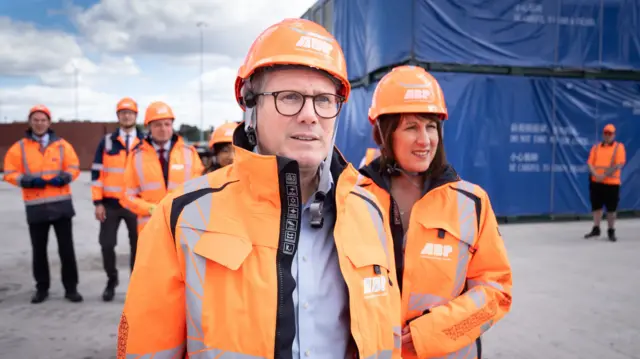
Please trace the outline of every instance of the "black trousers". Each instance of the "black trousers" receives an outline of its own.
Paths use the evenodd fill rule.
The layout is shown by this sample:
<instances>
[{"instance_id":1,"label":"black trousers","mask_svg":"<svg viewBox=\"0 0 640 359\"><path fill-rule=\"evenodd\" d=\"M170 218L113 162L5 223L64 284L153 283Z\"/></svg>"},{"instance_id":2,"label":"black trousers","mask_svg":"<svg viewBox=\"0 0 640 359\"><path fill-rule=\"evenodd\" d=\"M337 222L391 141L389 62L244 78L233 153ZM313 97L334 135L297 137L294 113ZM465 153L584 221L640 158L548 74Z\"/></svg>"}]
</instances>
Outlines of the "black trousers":
<instances>
[{"instance_id":1,"label":"black trousers","mask_svg":"<svg viewBox=\"0 0 640 359\"><path fill-rule=\"evenodd\" d=\"M109 280L114 282L118 277L118 273L116 265L116 257L115 248L117 244L117 236L119 227L121 220L124 220L128 231L130 246L130 268L133 270L137 245L138 234L137 231L137 218L135 214L125 208L119 207L105 207L106 213L106 220L100 224L99 241L101 248L103 260L103 266Z\"/></svg>"},{"instance_id":2,"label":"black trousers","mask_svg":"<svg viewBox=\"0 0 640 359\"><path fill-rule=\"evenodd\" d=\"M47 249L50 226L53 226L56 237L57 237L58 249L61 265L61 272L62 282L66 292L74 292L77 290L78 278L78 272L74 248L72 230L72 222L71 218L63 218L55 221L29 224L29 229L32 246L32 263L33 275L36 282L36 290L45 292L49 290L50 286L50 276Z\"/></svg>"}]
</instances>

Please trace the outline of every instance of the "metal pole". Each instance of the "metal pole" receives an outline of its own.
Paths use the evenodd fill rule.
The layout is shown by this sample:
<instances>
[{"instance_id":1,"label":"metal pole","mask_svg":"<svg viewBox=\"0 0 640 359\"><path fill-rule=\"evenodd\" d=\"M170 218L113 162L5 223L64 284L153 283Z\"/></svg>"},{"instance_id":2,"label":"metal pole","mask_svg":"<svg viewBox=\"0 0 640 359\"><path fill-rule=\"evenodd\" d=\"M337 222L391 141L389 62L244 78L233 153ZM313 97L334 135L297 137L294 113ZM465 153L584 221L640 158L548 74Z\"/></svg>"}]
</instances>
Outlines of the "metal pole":
<instances>
[{"instance_id":1,"label":"metal pole","mask_svg":"<svg viewBox=\"0 0 640 359\"><path fill-rule=\"evenodd\" d=\"M200 143L204 142L204 94L203 87L204 59L203 61L204 51L204 34L203 27L207 25L200 21L197 25L200 29L200 124L199 128L200 138Z\"/></svg>"},{"instance_id":2,"label":"metal pole","mask_svg":"<svg viewBox=\"0 0 640 359\"><path fill-rule=\"evenodd\" d=\"M75 111L75 120L79 121L79 110L78 108L79 104L78 95L79 91L78 90L78 69L76 65L74 63L74 78L75 98L75 105L74 103Z\"/></svg>"}]
</instances>

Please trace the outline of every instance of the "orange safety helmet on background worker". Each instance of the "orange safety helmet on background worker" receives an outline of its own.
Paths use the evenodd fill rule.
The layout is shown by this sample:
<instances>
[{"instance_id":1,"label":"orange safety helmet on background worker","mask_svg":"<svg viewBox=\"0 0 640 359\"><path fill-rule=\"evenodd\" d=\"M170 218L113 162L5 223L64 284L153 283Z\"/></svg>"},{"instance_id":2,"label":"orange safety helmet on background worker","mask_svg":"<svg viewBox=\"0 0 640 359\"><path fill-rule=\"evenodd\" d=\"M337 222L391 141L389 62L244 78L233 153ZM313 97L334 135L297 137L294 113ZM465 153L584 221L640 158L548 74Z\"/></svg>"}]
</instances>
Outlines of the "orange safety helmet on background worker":
<instances>
[{"instance_id":1,"label":"orange safety helmet on background worker","mask_svg":"<svg viewBox=\"0 0 640 359\"><path fill-rule=\"evenodd\" d=\"M334 148L336 120L350 89L344 56L338 42L320 25L304 19L286 19L266 29L252 45L236 79L236 99L250 119L234 131L235 160L233 164L189 182L163 200L140 236L138 261L130 282L119 329L118 358L149 355L153 356L213 358L223 356L249 358L291 358L305 355L326 358L399 358L400 322L399 294L389 232L384 230L383 215L375 198L356 184L358 173Z\"/></svg>"},{"instance_id":2,"label":"orange safety helmet on background worker","mask_svg":"<svg viewBox=\"0 0 640 359\"><path fill-rule=\"evenodd\" d=\"M587 162L590 171L589 184L589 191L593 217L593 226L591 232L585 234L584 238L600 237L601 233L600 228L603 207L607 208L608 235L608 239L613 242L617 241L615 230L615 223L621 183L621 170L624 166L626 162L626 152L624 144L615 140L616 129L613 124L607 124L603 130L603 140L592 146Z\"/></svg>"},{"instance_id":3,"label":"orange safety helmet on background worker","mask_svg":"<svg viewBox=\"0 0 640 359\"><path fill-rule=\"evenodd\" d=\"M117 244L118 230L121 220L125 222L128 231L130 250L130 267L132 271L135 260L138 231L137 226L137 216L129 210L120 204L125 186L125 168L128 154L140 144L144 136L136 130L136 122L138 111L137 103L133 99L125 97L116 104L116 113L119 126L114 132L105 135L98 144L92 166L92 196L95 207L95 217L100 222L99 239L104 269L107 276L107 283L102 296L104 302L113 300L115 293L115 287L119 284L115 248Z\"/></svg>"},{"instance_id":4,"label":"orange safety helmet on background worker","mask_svg":"<svg viewBox=\"0 0 640 359\"><path fill-rule=\"evenodd\" d=\"M176 135L173 129L174 115L172 109L166 104L162 102L153 102L147 108L145 115L144 125L149 128L149 135L129 155L125 172L125 193L121 200L122 205L137 214L138 233L144 227L155 207L167 194L185 182L201 175L204 167L198 154L194 147L185 143L181 136Z\"/></svg>"},{"instance_id":5,"label":"orange safety helmet on background worker","mask_svg":"<svg viewBox=\"0 0 640 359\"><path fill-rule=\"evenodd\" d=\"M511 269L493 210L487 194L479 186L460 179L452 167L447 165L442 138L442 126L448 115L443 93L436 79L420 67L402 66L395 68L383 77L375 89L369 115L375 141L380 146L381 156L362 169L361 186L376 195L389 217L389 226L393 236L395 258L402 292L402 319L403 325L402 350L403 358L430 358L451 357L473 359L481 358L480 336L498 321L510 310L512 280Z\"/></svg>"},{"instance_id":6,"label":"orange safety helmet on background worker","mask_svg":"<svg viewBox=\"0 0 640 359\"><path fill-rule=\"evenodd\" d=\"M37 105L30 110L28 116L29 128L24 137L12 145L7 151L4 161L5 181L21 188L26 210L26 215L33 250L33 273L36 284L36 291L30 301L35 304L43 302L48 298L50 278L47 249L50 227L53 227L57 238L61 267L61 273L66 299L72 302L80 302L84 299L77 291L78 273L73 240L72 219L75 215L70 184L80 174L78 157L72 146L65 140L59 137L50 129L51 121L51 112L45 105Z\"/></svg>"},{"instance_id":7,"label":"orange safety helmet on background worker","mask_svg":"<svg viewBox=\"0 0 640 359\"><path fill-rule=\"evenodd\" d=\"M213 131L209 140L208 147L212 155L210 165L205 169L205 173L208 173L231 164L234 158L234 152L232 142L232 138L234 131L239 124L235 122L227 123L220 126Z\"/></svg>"}]
</instances>

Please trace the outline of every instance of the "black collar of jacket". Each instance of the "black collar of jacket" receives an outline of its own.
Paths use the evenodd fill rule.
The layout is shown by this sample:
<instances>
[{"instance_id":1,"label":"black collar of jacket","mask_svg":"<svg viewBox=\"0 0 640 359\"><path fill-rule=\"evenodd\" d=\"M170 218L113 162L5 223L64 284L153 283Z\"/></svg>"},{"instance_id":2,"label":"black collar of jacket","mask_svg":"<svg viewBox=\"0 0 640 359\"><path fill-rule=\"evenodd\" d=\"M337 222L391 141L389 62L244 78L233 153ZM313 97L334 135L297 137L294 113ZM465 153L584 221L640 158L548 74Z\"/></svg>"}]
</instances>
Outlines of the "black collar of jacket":
<instances>
[{"instance_id":1,"label":"black collar of jacket","mask_svg":"<svg viewBox=\"0 0 640 359\"><path fill-rule=\"evenodd\" d=\"M49 134L49 142L52 142L59 139L59 138L55 132L51 129L49 128L46 133L47 134ZM25 131L25 138L32 140L33 140L34 135L35 136L32 129L30 128Z\"/></svg>"},{"instance_id":2,"label":"black collar of jacket","mask_svg":"<svg viewBox=\"0 0 640 359\"><path fill-rule=\"evenodd\" d=\"M391 177L387 172L382 170L380 157L375 159L368 165L360 169L360 173L364 176L370 179L379 187L390 193L391 181ZM434 178L429 178L425 179L422 196L436 188L449 183L455 182L460 180L460 178L452 165L446 164L442 174Z\"/></svg>"},{"instance_id":3,"label":"black collar of jacket","mask_svg":"<svg viewBox=\"0 0 640 359\"><path fill-rule=\"evenodd\" d=\"M339 177L347 166L348 163L337 147L334 147L330 169L334 184L334 189ZM250 143L247 135L245 131L245 126L243 121L235 130L233 136L233 145L248 151L253 151L254 147ZM276 156L279 164L286 164L294 160L281 156Z\"/></svg>"}]
</instances>

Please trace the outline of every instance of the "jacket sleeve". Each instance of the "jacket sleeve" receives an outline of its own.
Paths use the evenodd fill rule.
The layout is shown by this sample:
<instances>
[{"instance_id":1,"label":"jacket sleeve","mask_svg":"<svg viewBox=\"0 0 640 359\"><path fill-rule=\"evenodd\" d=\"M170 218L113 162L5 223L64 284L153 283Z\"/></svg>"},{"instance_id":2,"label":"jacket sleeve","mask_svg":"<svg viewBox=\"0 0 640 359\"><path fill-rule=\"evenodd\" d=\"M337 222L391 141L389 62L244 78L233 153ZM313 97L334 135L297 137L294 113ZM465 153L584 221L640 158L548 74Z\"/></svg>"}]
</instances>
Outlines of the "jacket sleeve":
<instances>
[{"instance_id":1,"label":"jacket sleeve","mask_svg":"<svg viewBox=\"0 0 640 359\"><path fill-rule=\"evenodd\" d=\"M62 165L63 171L62 175L66 183L68 184L75 180L79 177L80 173L79 163L79 159L73 147L70 143L63 139L62 145L64 146L64 160Z\"/></svg>"},{"instance_id":2,"label":"jacket sleeve","mask_svg":"<svg viewBox=\"0 0 640 359\"><path fill-rule=\"evenodd\" d=\"M9 148L5 156L4 161L3 170L4 168L4 181L16 186L20 187L20 181L24 174L24 170L22 162L22 156L19 143L17 142Z\"/></svg>"},{"instance_id":3,"label":"jacket sleeve","mask_svg":"<svg viewBox=\"0 0 640 359\"><path fill-rule=\"evenodd\" d=\"M413 320L410 324L412 339L419 358L428 358L437 357L452 353L472 344L478 338L509 312L512 300L512 271L494 213L487 195L483 193L481 218L476 245L476 252L472 255L468 268L466 285L468 290L458 297L443 305L432 308L430 312Z\"/></svg>"},{"instance_id":4,"label":"jacket sleeve","mask_svg":"<svg viewBox=\"0 0 640 359\"><path fill-rule=\"evenodd\" d=\"M104 175L103 168L103 162L105 142L105 138L103 136L97 147L91 169L91 186L92 198L94 205L102 203L103 197L103 187L104 185L102 180Z\"/></svg>"},{"instance_id":5,"label":"jacket sleeve","mask_svg":"<svg viewBox=\"0 0 640 359\"><path fill-rule=\"evenodd\" d=\"M141 185L139 182L139 177L135 165L134 156L143 154L135 150L128 156L125 174L125 184L124 189L125 193L123 194L121 202L122 206L128 209L139 216L148 216L149 212L153 205L150 203L139 197L141 190Z\"/></svg>"},{"instance_id":6,"label":"jacket sleeve","mask_svg":"<svg viewBox=\"0 0 640 359\"><path fill-rule=\"evenodd\" d=\"M166 196L139 235L135 267L132 273L118 329L117 359L123 359L135 357L172 358L183 358L186 339L186 324L185 283L177 246L172 234L169 223L171 210L172 196Z\"/></svg>"}]
</instances>

